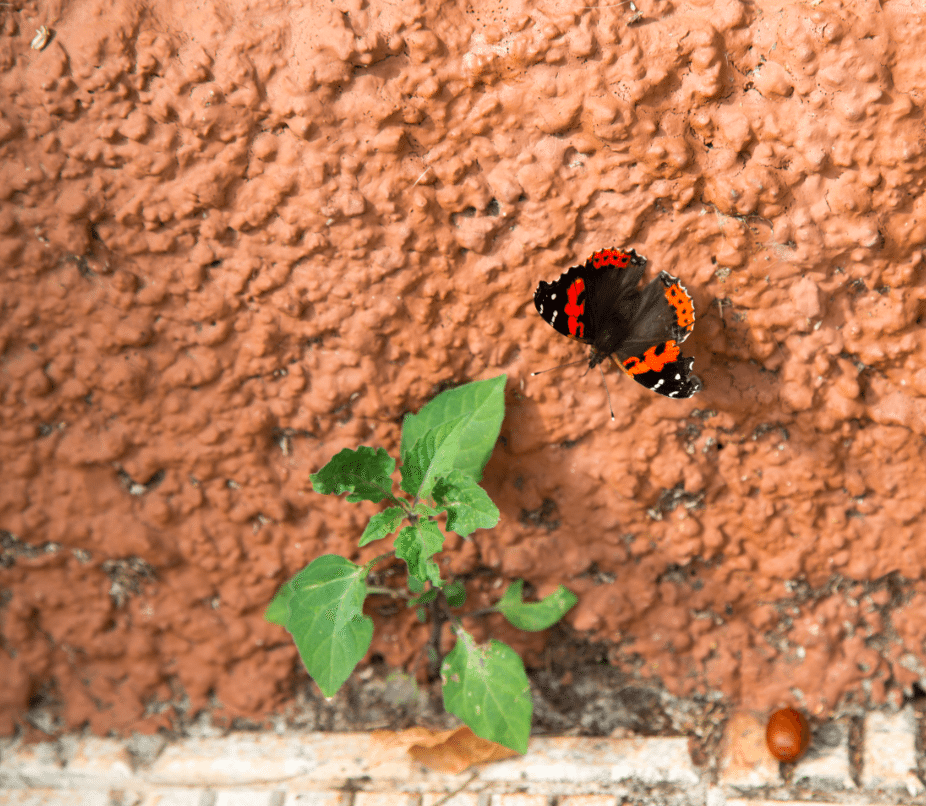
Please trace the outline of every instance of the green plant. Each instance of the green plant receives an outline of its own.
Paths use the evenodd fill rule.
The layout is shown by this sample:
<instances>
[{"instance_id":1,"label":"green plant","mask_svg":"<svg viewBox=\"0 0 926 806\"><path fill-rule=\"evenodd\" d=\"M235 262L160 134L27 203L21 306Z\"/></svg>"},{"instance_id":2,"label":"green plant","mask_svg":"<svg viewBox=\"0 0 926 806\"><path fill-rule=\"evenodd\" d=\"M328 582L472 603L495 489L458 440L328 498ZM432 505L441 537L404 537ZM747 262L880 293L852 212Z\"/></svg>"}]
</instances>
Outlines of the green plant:
<instances>
[{"instance_id":1,"label":"green plant","mask_svg":"<svg viewBox=\"0 0 926 806\"><path fill-rule=\"evenodd\" d=\"M372 640L373 620L362 613L365 598L372 593L396 594L396 590L372 587L366 580L377 563L395 556L407 563L408 607L416 607L420 620L430 616L435 626L430 652L433 671L440 670L445 707L480 736L523 753L527 748L533 704L523 663L511 647L494 639L481 646L449 610L465 604L466 592L461 580L444 580L434 556L443 549L444 535L435 518L446 512L446 528L466 538L476 529L495 527L501 515L478 481L497 439L503 418L505 375L472 383L439 394L416 414L405 417L401 438L401 494L394 491L391 476L397 463L385 450L365 446L343 450L310 478L315 492L347 496L348 501L388 502L389 506L372 517L358 541L361 547L397 532L392 549L361 566L333 553L316 558L281 588L267 609L265 619L285 627L292 635L304 665L325 696L333 696L366 653ZM515 580L491 609L470 615L498 612L517 628L536 632L554 624L576 603L576 596L562 586L538 603L523 602L523 580ZM449 620L457 643L442 660L439 655L440 625Z\"/></svg>"}]
</instances>

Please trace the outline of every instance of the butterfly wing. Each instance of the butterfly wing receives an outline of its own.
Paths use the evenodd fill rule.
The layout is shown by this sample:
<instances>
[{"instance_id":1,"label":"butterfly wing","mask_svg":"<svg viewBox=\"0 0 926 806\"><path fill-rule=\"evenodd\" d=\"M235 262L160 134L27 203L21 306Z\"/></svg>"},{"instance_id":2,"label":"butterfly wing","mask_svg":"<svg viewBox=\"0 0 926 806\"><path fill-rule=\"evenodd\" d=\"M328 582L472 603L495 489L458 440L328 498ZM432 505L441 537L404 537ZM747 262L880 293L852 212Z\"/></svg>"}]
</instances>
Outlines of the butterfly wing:
<instances>
[{"instance_id":1,"label":"butterfly wing","mask_svg":"<svg viewBox=\"0 0 926 806\"><path fill-rule=\"evenodd\" d=\"M633 356L622 362L612 358L619 367L635 381L646 388L665 396L676 399L689 398L701 390L703 385L699 377L692 374L694 358L681 356L677 345L673 340L663 344L652 347L639 357Z\"/></svg>"},{"instance_id":2,"label":"butterfly wing","mask_svg":"<svg viewBox=\"0 0 926 806\"><path fill-rule=\"evenodd\" d=\"M556 330L563 335L588 343L592 342L593 336L589 334L591 327L586 309L587 297L587 264L571 267L553 282L540 281L534 293L534 304L541 317Z\"/></svg>"},{"instance_id":3,"label":"butterfly wing","mask_svg":"<svg viewBox=\"0 0 926 806\"><path fill-rule=\"evenodd\" d=\"M681 356L679 345L691 334L695 318L692 298L677 278L664 271L646 286L635 302L635 309L624 312L630 319L630 335L619 344L614 351L620 362L619 366L637 382L655 392L671 398L689 398L703 388L700 379L691 373L694 359Z\"/></svg>"},{"instance_id":4,"label":"butterfly wing","mask_svg":"<svg viewBox=\"0 0 926 806\"><path fill-rule=\"evenodd\" d=\"M620 250L611 248L594 252L583 265L571 267L554 282L540 281L534 295L534 303L542 318L562 334L593 345L596 351L605 354L613 352L613 347L624 337L626 328L620 327L623 318L619 309L628 299L640 295L636 287L648 261L633 250Z\"/></svg>"},{"instance_id":5,"label":"butterfly wing","mask_svg":"<svg viewBox=\"0 0 926 806\"><path fill-rule=\"evenodd\" d=\"M672 340L680 345L690 334L694 324L694 309L691 297L677 279L666 272L662 272L640 291L621 300L618 305L615 318L626 323L622 329L626 335L611 346L610 352L616 353L621 360L640 355L649 347Z\"/></svg>"}]
</instances>

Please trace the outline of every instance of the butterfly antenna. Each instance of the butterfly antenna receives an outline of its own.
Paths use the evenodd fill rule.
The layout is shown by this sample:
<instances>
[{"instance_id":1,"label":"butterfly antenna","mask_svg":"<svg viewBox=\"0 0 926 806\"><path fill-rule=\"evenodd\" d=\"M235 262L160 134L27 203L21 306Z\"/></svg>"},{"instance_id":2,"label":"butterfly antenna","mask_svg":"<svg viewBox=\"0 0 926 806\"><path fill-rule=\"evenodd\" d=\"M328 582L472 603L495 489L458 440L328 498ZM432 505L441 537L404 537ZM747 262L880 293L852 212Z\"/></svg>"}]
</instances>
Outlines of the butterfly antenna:
<instances>
[{"instance_id":1,"label":"butterfly antenna","mask_svg":"<svg viewBox=\"0 0 926 806\"><path fill-rule=\"evenodd\" d=\"M615 416L611 402L609 391L605 375L599 364L599 370L601 374L606 392L607 399L611 416L612 421L615 421Z\"/></svg>"},{"instance_id":2,"label":"butterfly antenna","mask_svg":"<svg viewBox=\"0 0 926 806\"><path fill-rule=\"evenodd\" d=\"M579 360L571 362L564 364L558 365L554 367L531 373L531 377L535 376L559 369L571 366L578 364L584 363L587 359L579 359Z\"/></svg>"}]
</instances>

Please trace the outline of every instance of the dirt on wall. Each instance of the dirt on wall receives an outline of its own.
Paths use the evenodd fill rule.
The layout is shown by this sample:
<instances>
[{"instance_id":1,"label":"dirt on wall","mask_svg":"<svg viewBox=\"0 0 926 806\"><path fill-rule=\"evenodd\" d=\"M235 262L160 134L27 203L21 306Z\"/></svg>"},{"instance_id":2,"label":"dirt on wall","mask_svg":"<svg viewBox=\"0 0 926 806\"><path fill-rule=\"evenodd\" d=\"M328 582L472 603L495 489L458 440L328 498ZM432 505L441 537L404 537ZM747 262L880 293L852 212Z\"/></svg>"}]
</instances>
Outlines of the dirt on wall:
<instances>
[{"instance_id":1,"label":"dirt on wall","mask_svg":"<svg viewBox=\"0 0 926 806\"><path fill-rule=\"evenodd\" d=\"M926 10L918 0L540 2L337 0L148 0L14 0L0 5L0 733L12 731L32 704L50 704L54 729L149 732L212 703L220 715L260 720L288 702L298 661L287 634L261 617L277 586L317 555L336 551L363 562L381 549L355 545L372 508L312 494L307 477L341 448L367 444L397 450L401 418L448 385L508 373L507 416L484 483L503 514L498 528L448 540L441 567L468 578L472 608L496 599L501 581L523 576L541 596L562 582L580 596L565 622L574 635L607 642L611 664L680 695L712 691L748 709L795 703L820 716L845 705L895 701L926 676L926 526L923 522L926 385L924 241L926 237L926 64L921 55ZM666 268L693 293L698 320L685 346L705 389L689 401L668 400L611 371L612 424L601 378L580 365L532 378L530 373L584 354L537 317L531 293L598 248L631 246L650 260L648 279ZM405 610L386 616L369 600L377 625L371 653L422 674L428 629ZM491 622L468 626L510 642L534 664L545 642Z\"/></svg>"}]
</instances>

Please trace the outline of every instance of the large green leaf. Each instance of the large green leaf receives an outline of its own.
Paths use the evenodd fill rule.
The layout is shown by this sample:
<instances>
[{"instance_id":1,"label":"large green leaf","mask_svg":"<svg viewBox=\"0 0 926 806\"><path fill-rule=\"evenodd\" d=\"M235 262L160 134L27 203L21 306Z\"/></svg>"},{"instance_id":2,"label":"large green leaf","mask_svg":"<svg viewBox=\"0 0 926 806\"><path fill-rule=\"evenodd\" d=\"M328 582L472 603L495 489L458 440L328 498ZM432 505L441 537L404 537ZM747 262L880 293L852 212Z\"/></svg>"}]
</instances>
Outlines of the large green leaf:
<instances>
[{"instance_id":1,"label":"large green leaf","mask_svg":"<svg viewBox=\"0 0 926 806\"><path fill-rule=\"evenodd\" d=\"M453 649L445 658L441 668L445 708L466 723L476 735L503 745L523 754L527 751L533 705L528 680L520 657L508 645L493 639L487 644L477 645L473 636L461 628L456 629L457 642Z\"/></svg>"},{"instance_id":2,"label":"large green leaf","mask_svg":"<svg viewBox=\"0 0 926 806\"><path fill-rule=\"evenodd\" d=\"M366 446L362 446L355 450L345 449L336 454L323 468L310 476L314 491L323 494L332 494L339 495L348 491L347 501L354 502L369 500L377 503L387 498L393 501L391 473L395 470L395 460L382 448L376 449Z\"/></svg>"},{"instance_id":3,"label":"large green leaf","mask_svg":"<svg viewBox=\"0 0 926 806\"><path fill-rule=\"evenodd\" d=\"M562 585L539 602L527 603L522 600L523 580L519 580L513 582L492 609L503 614L513 626L526 631L540 631L546 629L559 620L578 600L577 596Z\"/></svg>"},{"instance_id":4,"label":"large green leaf","mask_svg":"<svg viewBox=\"0 0 926 806\"><path fill-rule=\"evenodd\" d=\"M407 415L403 423L400 453L403 463L407 454L428 431L462 417L464 421L459 450L452 466L479 482L483 469L490 456L498 437L504 413L504 389L507 376L501 375L491 379L470 383L441 393L424 406L417 414Z\"/></svg>"},{"instance_id":5,"label":"large green leaf","mask_svg":"<svg viewBox=\"0 0 926 806\"><path fill-rule=\"evenodd\" d=\"M485 491L470 477L458 470L454 470L445 478L439 479L433 488L432 495L436 503L447 511L447 529L465 537L480 528L491 528L498 523L500 516L499 510Z\"/></svg>"},{"instance_id":6,"label":"large green leaf","mask_svg":"<svg viewBox=\"0 0 926 806\"><path fill-rule=\"evenodd\" d=\"M292 635L302 660L310 674L326 697L333 696L363 657L372 642L373 621L361 611L367 592L365 580L366 569L338 555L322 555L300 572L280 590L265 613L265 618L286 628Z\"/></svg>"}]
</instances>

